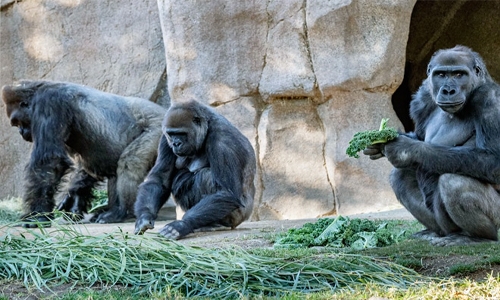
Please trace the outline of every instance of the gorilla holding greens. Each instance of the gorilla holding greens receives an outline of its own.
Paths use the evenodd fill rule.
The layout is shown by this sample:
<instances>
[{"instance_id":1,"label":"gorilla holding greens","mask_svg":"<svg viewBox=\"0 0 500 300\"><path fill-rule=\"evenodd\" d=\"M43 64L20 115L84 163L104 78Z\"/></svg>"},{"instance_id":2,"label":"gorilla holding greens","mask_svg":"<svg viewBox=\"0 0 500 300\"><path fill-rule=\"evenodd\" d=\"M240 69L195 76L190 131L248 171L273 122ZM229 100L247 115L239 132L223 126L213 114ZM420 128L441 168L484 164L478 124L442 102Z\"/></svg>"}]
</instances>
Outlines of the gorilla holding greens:
<instances>
[{"instance_id":1,"label":"gorilla holding greens","mask_svg":"<svg viewBox=\"0 0 500 300\"><path fill-rule=\"evenodd\" d=\"M58 206L60 210L73 213L76 219L80 219L89 207L92 199L92 190L98 182L107 179L108 191L108 209L94 217L94 221L101 223L119 222L133 215L133 208L137 193L137 189L153 165L156 158L156 151L161 133L161 124L165 111L162 107L144 99L120 96L99 91L85 86L64 82L40 81L22 81L13 85L7 85L2 88L2 96L11 125L17 127L24 140L33 143L31 158L26 168L26 190L23 198L26 212L22 218L25 222L24 227L36 227L38 222L44 222L47 226L55 205L54 197L65 174L75 168L75 172L65 197Z\"/></svg>"},{"instance_id":2,"label":"gorilla holding greens","mask_svg":"<svg viewBox=\"0 0 500 300\"><path fill-rule=\"evenodd\" d=\"M464 46L457 46L450 49L439 50L431 58L427 71L428 78L424 80L421 86L411 102L410 114L415 124L415 131L408 134L402 134L396 139L385 144L371 146L363 151L373 160L385 156L394 167L389 181L398 199L426 229L416 234L417 237L429 240L436 245L451 245L497 241L500 220L500 87L490 76L482 59L479 54Z\"/></svg>"},{"instance_id":3,"label":"gorilla holding greens","mask_svg":"<svg viewBox=\"0 0 500 300\"><path fill-rule=\"evenodd\" d=\"M211 108L196 101L192 100L188 102L174 104L169 109L162 124L163 135L160 141L157 160L144 182L140 185L135 206L136 223L135 234L141 234L153 227L158 211L171 195L178 210L185 212L182 218L167 224L160 230L160 234L169 239L180 239L197 229L221 226L234 228L249 217L252 213L255 190L254 179L256 168L256 157L252 146L246 137L226 119Z\"/></svg>"}]
</instances>

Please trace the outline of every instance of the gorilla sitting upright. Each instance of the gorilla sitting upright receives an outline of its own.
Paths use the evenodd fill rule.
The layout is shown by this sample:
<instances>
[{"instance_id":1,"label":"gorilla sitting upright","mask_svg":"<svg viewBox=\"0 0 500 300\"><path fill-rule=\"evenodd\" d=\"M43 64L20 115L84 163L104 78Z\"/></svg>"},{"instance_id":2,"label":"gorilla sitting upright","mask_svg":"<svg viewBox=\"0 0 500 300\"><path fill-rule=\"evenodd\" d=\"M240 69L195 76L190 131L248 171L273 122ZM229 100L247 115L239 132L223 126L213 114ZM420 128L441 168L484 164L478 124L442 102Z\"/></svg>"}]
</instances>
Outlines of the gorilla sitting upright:
<instances>
[{"instance_id":1,"label":"gorilla sitting upright","mask_svg":"<svg viewBox=\"0 0 500 300\"><path fill-rule=\"evenodd\" d=\"M186 212L181 219L168 224L160 230L160 234L170 239L182 238L196 229L219 226L235 228L252 214L255 190L254 179L256 168L256 158L253 148L247 138L225 118L209 107L193 100L188 102L175 104L168 110L163 123L163 135L160 142L157 161L139 189L138 196L135 206L136 222L135 233L140 234L148 229L152 229L159 210L167 200L171 194L179 210Z\"/></svg>"},{"instance_id":2,"label":"gorilla sitting upright","mask_svg":"<svg viewBox=\"0 0 500 300\"><path fill-rule=\"evenodd\" d=\"M491 77L482 59L479 54L464 46L457 46L450 49L439 50L431 58L427 71L428 77L423 83L411 102L410 114L415 124L415 132L408 134L402 134L396 139L385 144L378 144L365 149L364 153L375 159L385 156L394 167L390 179L391 185L398 199L427 229L416 234L417 237L430 240L433 244L442 246L497 241L500 222L500 87Z\"/></svg>"},{"instance_id":3,"label":"gorilla sitting upright","mask_svg":"<svg viewBox=\"0 0 500 300\"><path fill-rule=\"evenodd\" d=\"M108 179L108 209L96 216L94 220L100 223L119 222L132 215L138 187L154 164L156 157L156 151L161 133L161 124L165 111L162 107L144 99L120 96L99 91L85 86L63 82L39 81L22 81L17 84L4 86L2 90L2 96L11 125L17 127L24 140L33 143L31 158L26 170L26 188L24 199L26 213L22 218L26 227L35 227L36 223L49 221L55 204L54 198L62 178L75 164L76 170L65 197L59 205L60 210L74 213L78 220L89 207L93 189L100 180Z\"/></svg>"}]
</instances>

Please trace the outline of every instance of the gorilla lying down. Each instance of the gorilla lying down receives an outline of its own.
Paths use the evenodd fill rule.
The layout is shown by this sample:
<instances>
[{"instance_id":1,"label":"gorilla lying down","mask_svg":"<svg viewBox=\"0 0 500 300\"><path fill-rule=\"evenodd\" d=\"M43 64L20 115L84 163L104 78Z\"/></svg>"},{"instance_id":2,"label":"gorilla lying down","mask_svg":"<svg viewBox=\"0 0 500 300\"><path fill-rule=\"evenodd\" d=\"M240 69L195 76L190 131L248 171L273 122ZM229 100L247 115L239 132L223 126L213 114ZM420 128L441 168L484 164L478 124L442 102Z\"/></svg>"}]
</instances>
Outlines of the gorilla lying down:
<instances>
[{"instance_id":1,"label":"gorilla lying down","mask_svg":"<svg viewBox=\"0 0 500 300\"><path fill-rule=\"evenodd\" d=\"M93 218L100 223L119 222L133 215L133 208L136 198L138 187L154 164L157 155L156 151L161 133L161 124L165 111L162 107L144 99L120 96L102 92L85 86L62 82L38 81L22 81L17 84L4 86L2 90L2 96L11 125L17 127L24 140L33 143L31 158L26 169L26 189L23 197L26 213L22 218L26 227L36 227L35 221L42 222L49 221L55 204L54 198L62 178L69 170L76 168L65 197L59 205L58 209L75 214L76 219L80 219L89 207L92 196L91 192L98 182L107 179L108 193L108 209Z\"/></svg>"},{"instance_id":2,"label":"gorilla lying down","mask_svg":"<svg viewBox=\"0 0 500 300\"><path fill-rule=\"evenodd\" d=\"M371 146L364 150L364 154L369 155L372 160L385 156L394 167L389 181L398 199L426 229L416 234L417 237L430 240L434 245L451 245L497 241L500 224L500 165L500 87L490 76L482 59L479 54L464 46L457 47L437 51L430 60L427 71L427 76L411 103L410 114L415 124L415 132L401 135L396 139L385 144Z\"/></svg>"},{"instance_id":3,"label":"gorilla lying down","mask_svg":"<svg viewBox=\"0 0 500 300\"><path fill-rule=\"evenodd\" d=\"M163 135L160 141L156 163L140 186L135 207L136 222L135 233L140 234L153 227L158 211L171 195L178 209L185 212L182 219L166 224L159 233L169 239L178 239L183 237L197 229L218 226L224 226L234 228L249 217L252 213L255 190L254 179L256 168L256 160L254 150L247 138L226 119L209 107L193 101L171 105L162 124Z\"/></svg>"}]
</instances>

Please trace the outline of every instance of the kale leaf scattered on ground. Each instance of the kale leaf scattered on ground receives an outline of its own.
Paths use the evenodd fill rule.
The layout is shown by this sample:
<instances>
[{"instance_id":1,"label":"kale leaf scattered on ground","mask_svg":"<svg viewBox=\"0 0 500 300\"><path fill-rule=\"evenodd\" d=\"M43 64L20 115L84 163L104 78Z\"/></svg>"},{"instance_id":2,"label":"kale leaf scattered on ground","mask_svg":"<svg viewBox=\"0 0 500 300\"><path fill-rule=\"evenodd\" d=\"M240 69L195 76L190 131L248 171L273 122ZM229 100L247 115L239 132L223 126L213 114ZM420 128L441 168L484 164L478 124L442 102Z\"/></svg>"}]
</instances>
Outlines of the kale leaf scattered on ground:
<instances>
[{"instance_id":1,"label":"kale leaf scattered on ground","mask_svg":"<svg viewBox=\"0 0 500 300\"><path fill-rule=\"evenodd\" d=\"M92 194L93 199L92 199L91 203L91 207L89 211L87 212L90 213L98 212L101 210L106 208L108 204L108 197L107 190L99 189L93 189Z\"/></svg>"},{"instance_id":2,"label":"kale leaf scattered on ground","mask_svg":"<svg viewBox=\"0 0 500 300\"><path fill-rule=\"evenodd\" d=\"M358 132L354 135L350 142L348 147L346 150L346 154L351 157L359 158L358 152L362 151L372 144L383 143L395 139L399 135L397 131L393 128L387 128L387 122L389 119L384 118L381 122L379 130L370 130Z\"/></svg>"},{"instance_id":3,"label":"kale leaf scattered on ground","mask_svg":"<svg viewBox=\"0 0 500 300\"><path fill-rule=\"evenodd\" d=\"M320 219L314 223L306 223L302 227L288 230L286 234L278 238L274 246L278 248L287 248L304 247L323 246L339 248L350 247L357 249L362 249L387 246L401 241L407 238L409 234L396 228L389 226L390 222L374 221L366 219L351 219L347 217L340 216L336 218L324 218Z\"/></svg>"}]
</instances>

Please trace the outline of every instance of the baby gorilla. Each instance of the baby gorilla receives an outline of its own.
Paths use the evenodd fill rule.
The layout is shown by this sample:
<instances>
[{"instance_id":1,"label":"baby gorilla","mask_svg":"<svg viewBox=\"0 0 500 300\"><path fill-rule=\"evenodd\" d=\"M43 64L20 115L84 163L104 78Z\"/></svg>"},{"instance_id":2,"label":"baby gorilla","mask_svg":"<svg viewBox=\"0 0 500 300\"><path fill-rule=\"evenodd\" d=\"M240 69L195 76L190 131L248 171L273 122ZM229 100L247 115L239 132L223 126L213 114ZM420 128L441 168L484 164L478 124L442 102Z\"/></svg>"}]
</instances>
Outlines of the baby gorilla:
<instances>
[{"instance_id":1,"label":"baby gorilla","mask_svg":"<svg viewBox=\"0 0 500 300\"><path fill-rule=\"evenodd\" d=\"M135 209L136 219L135 234L141 234L148 229L152 229L159 210L171 194L179 210L186 212L181 219L168 224L159 233L169 239L179 239L199 228L222 226L234 228L249 217L252 213L255 190L254 179L256 168L256 160L254 151L248 139L226 119L209 107L193 100L188 102L175 104L168 110L162 125L163 135L160 142L156 163L139 189Z\"/></svg>"}]
</instances>

